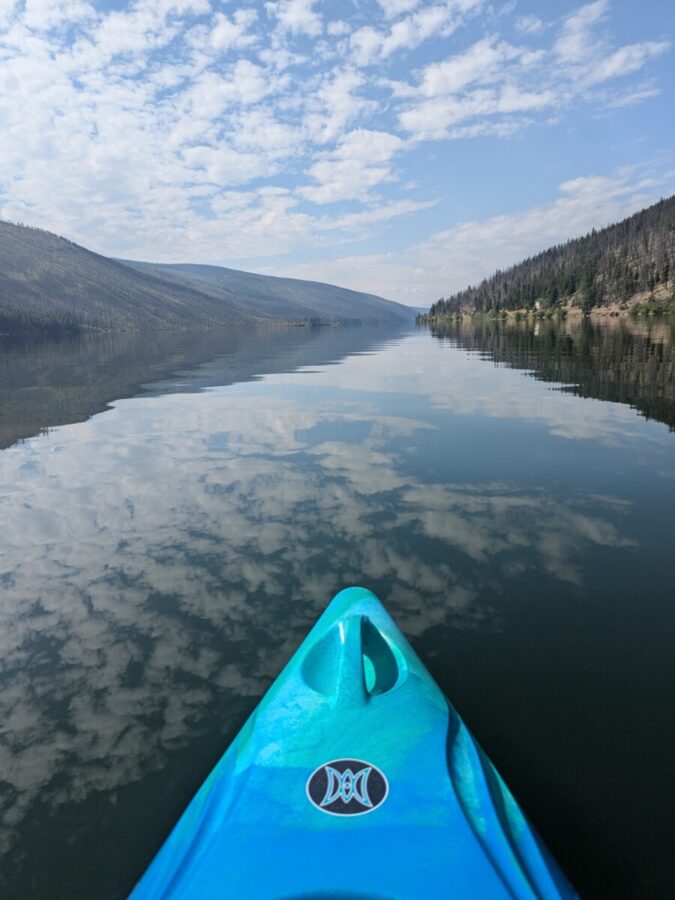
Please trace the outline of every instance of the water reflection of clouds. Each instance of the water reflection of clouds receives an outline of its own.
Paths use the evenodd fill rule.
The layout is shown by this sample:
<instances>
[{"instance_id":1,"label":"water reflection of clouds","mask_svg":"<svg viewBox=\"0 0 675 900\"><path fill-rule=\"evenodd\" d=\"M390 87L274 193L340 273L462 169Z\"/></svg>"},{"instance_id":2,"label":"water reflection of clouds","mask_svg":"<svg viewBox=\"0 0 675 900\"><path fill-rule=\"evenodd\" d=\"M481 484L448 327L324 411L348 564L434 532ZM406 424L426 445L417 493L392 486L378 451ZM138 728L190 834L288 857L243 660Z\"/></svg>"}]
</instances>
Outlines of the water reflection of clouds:
<instances>
[{"instance_id":1,"label":"water reflection of clouds","mask_svg":"<svg viewBox=\"0 0 675 900\"><path fill-rule=\"evenodd\" d=\"M519 369L512 369L505 363L496 363L481 354L451 347L439 341L430 341L426 332L383 348L378 355L376 373L367 356L351 359L349 367L342 367L336 377L341 388L359 390L367 383L376 391L420 396L438 408L462 415L476 415L495 418L542 422L552 435L568 439L593 440L609 446L627 445L638 441L664 445L668 438L668 426L652 422L647 423L632 409L624 404L574 396L536 379ZM303 375L305 383L320 383L320 373L311 380L311 372Z\"/></svg>"},{"instance_id":2,"label":"water reflection of clouds","mask_svg":"<svg viewBox=\"0 0 675 900\"><path fill-rule=\"evenodd\" d=\"M524 559L516 560L523 551L527 551L527 565L532 566L533 561L544 571L562 580L578 586L582 584L581 562L585 545L620 547L635 545L633 541L621 535L614 524L584 511L582 501L560 501L540 490L526 495L504 485L495 484L480 486L435 486L413 487L405 491L402 499L413 507L409 520L410 527L457 549L478 564L498 561L501 573L506 576L520 570L526 563ZM606 500L610 509L616 506L611 497ZM594 508L602 501L596 497Z\"/></svg>"},{"instance_id":3,"label":"water reflection of clouds","mask_svg":"<svg viewBox=\"0 0 675 900\"><path fill-rule=\"evenodd\" d=\"M215 697L258 696L334 591L343 583L366 582L386 590L403 628L415 636L441 621L468 628L492 614L479 597L484 586L533 566L570 584L581 585L583 552L590 545L621 547L630 542L616 527L617 506L606 497L607 520L588 512L584 500L560 500L543 490L502 485L455 485L421 482L402 471L402 460L435 426L415 416L387 415L376 409L372 392L433 389L426 357L428 345L402 377L394 372L395 351L354 359L325 373L302 372L295 381L309 389L323 381L348 390L294 396L285 389L294 376L276 376L256 385L122 402L109 412L6 450L0 458L0 513L5 524L0 570L5 587L0 619L0 656L3 666L0 700L0 771L5 782L2 845L36 799L53 806L133 782L164 762L168 751L183 746L208 719ZM322 440L318 426L337 421L359 423L357 441ZM353 389L365 382L370 390L360 404ZM435 402L446 394L436 373ZM488 401L473 397L474 409Z\"/></svg>"}]
</instances>

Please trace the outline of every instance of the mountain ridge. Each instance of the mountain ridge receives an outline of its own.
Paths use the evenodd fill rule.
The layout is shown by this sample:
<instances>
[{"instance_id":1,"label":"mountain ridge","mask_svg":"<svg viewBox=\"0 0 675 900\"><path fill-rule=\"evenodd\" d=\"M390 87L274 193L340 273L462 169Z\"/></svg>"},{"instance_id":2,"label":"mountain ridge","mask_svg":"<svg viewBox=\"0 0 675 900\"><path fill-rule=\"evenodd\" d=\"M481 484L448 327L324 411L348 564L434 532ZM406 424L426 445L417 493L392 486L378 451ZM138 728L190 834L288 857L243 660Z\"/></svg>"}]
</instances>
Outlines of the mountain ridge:
<instances>
[{"instance_id":1,"label":"mountain ridge","mask_svg":"<svg viewBox=\"0 0 675 900\"><path fill-rule=\"evenodd\" d=\"M369 324L413 321L414 310L377 296L318 282L304 282L222 268L175 264L138 263L106 257L46 230L0 221L0 332L13 334L170 329L209 327L245 327L264 324ZM194 269L212 269L210 279Z\"/></svg>"},{"instance_id":2,"label":"mountain ridge","mask_svg":"<svg viewBox=\"0 0 675 900\"><path fill-rule=\"evenodd\" d=\"M301 321L318 315L327 319L335 315L348 319L349 311L343 304L351 298L360 304L363 311L375 317L364 316L362 321L371 322L382 312L382 304L390 305L392 309L401 305L369 293L359 292L322 282L262 274L205 264L181 263L151 263L128 260L119 260L124 264L139 271L183 283L199 283L204 291L216 292L225 291L231 295L246 294L250 307L262 313L265 300L273 290L285 308ZM405 315L412 321L416 311L405 307Z\"/></svg>"}]
</instances>

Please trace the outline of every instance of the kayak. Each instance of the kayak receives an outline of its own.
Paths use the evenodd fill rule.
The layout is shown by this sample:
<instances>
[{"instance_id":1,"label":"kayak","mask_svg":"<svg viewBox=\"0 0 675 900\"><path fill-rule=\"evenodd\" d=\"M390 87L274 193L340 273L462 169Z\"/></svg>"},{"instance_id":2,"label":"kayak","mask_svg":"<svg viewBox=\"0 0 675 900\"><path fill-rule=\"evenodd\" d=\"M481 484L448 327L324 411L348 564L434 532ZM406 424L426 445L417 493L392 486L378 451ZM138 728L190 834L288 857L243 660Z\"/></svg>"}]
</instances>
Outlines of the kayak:
<instances>
[{"instance_id":1,"label":"kayak","mask_svg":"<svg viewBox=\"0 0 675 900\"><path fill-rule=\"evenodd\" d=\"M132 893L132 900L173 900L330 898L417 900L424 898L529 898L558 900L577 896L524 815L511 793L376 596L365 588L352 587L337 594L194 797Z\"/></svg>"}]
</instances>

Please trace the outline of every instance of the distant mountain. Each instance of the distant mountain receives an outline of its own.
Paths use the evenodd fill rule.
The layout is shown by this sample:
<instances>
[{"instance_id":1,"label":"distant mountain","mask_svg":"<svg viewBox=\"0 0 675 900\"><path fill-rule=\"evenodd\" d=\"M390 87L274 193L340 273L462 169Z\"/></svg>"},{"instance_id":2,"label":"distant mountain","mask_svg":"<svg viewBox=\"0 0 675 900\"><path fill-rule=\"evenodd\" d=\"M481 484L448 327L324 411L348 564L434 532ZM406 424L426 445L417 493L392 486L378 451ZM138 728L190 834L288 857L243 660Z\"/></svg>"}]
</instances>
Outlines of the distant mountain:
<instances>
[{"instance_id":1,"label":"distant mountain","mask_svg":"<svg viewBox=\"0 0 675 900\"><path fill-rule=\"evenodd\" d=\"M620 222L550 249L483 280L480 284L439 300L431 306L428 316L432 318L466 312L497 312L520 309L557 309L576 306L587 312L596 307L628 308L639 303L658 310L675 309L675 195L658 203Z\"/></svg>"},{"instance_id":2,"label":"distant mountain","mask_svg":"<svg viewBox=\"0 0 675 900\"><path fill-rule=\"evenodd\" d=\"M262 319L277 319L302 321L316 319L327 321L374 323L398 319L413 320L415 310L373 295L354 291L324 283L256 274L217 266L188 264L159 264L121 260L126 265L143 273L183 287L196 289L235 308L241 306L242 310Z\"/></svg>"},{"instance_id":3,"label":"distant mountain","mask_svg":"<svg viewBox=\"0 0 675 900\"><path fill-rule=\"evenodd\" d=\"M212 266L160 265L127 262L103 257L59 236L40 229L0 222L0 333L49 333L87 331L107 331L246 326L274 322L330 324L410 322L415 311L385 299L330 285L257 275Z\"/></svg>"}]
</instances>

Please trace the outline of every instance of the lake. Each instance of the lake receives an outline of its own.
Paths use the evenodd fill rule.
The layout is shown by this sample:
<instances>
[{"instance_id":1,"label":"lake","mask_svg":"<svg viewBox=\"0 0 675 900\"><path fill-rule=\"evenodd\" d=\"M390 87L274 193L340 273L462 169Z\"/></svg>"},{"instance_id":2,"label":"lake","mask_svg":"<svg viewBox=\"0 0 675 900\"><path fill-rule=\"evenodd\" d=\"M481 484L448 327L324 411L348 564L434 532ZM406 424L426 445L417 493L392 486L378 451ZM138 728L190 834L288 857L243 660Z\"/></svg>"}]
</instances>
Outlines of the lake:
<instances>
[{"instance_id":1,"label":"lake","mask_svg":"<svg viewBox=\"0 0 675 900\"><path fill-rule=\"evenodd\" d=\"M202 781L335 591L361 583L378 593L494 763L583 897L667 898L675 895L673 866L675 543L675 399L672 322L611 320L603 322L457 322L435 331L309 328L248 332L94 336L58 343L0 344L0 894L4 898L121 898L129 891Z\"/></svg>"}]
</instances>

